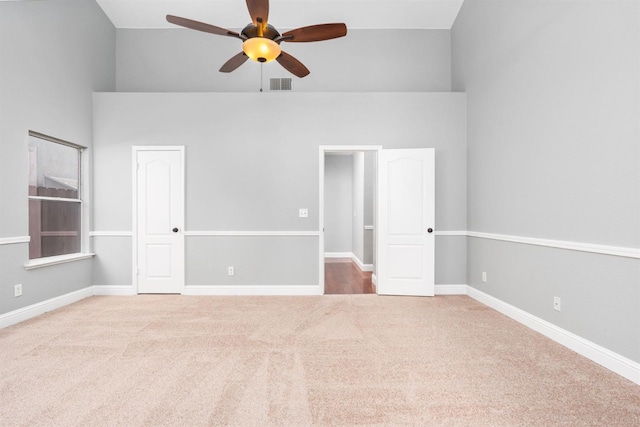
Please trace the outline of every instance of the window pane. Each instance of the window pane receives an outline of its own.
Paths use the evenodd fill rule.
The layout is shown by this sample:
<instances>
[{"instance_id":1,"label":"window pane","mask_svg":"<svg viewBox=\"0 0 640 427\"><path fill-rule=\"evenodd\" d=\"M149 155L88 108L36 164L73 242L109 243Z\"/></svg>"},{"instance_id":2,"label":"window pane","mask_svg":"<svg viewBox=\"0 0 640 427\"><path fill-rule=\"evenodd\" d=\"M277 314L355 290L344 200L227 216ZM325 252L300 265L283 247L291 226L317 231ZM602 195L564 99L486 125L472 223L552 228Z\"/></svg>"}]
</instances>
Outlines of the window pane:
<instances>
[{"instance_id":1,"label":"window pane","mask_svg":"<svg viewBox=\"0 0 640 427\"><path fill-rule=\"evenodd\" d=\"M55 138L30 134L28 146L29 154L29 211L30 259L40 258L81 252L81 217L82 203L73 201L42 200L42 198L67 199L79 199L80 178L80 148L63 141L57 142Z\"/></svg>"},{"instance_id":2,"label":"window pane","mask_svg":"<svg viewBox=\"0 0 640 427\"><path fill-rule=\"evenodd\" d=\"M29 224L31 240L30 245L30 259L75 253L81 252L81 232L81 204L76 202L37 200L31 199L29 203Z\"/></svg>"},{"instance_id":3,"label":"window pane","mask_svg":"<svg viewBox=\"0 0 640 427\"><path fill-rule=\"evenodd\" d=\"M79 178L79 149L34 137L29 137L29 195L70 198L78 198Z\"/></svg>"}]
</instances>

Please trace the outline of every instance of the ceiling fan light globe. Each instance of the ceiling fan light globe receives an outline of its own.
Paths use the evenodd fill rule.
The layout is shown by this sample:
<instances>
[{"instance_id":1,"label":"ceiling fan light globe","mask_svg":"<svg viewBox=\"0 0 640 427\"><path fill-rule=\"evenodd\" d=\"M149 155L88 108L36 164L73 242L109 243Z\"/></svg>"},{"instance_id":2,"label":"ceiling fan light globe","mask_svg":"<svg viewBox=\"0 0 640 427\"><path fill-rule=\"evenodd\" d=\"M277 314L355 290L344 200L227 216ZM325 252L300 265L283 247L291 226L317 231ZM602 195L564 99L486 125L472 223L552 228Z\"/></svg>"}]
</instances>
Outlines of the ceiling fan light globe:
<instances>
[{"instance_id":1,"label":"ceiling fan light globe","mask_svg":"<svg viewBox=\"0 0 640 427\"><path fill-rule=\"evenodd\" d=\"M280 46L272 40L264 37L253 37L243 42L243 52L251 59L258 62L269 62L277 58L281 52Z\"/></svg>"}]
</instances>

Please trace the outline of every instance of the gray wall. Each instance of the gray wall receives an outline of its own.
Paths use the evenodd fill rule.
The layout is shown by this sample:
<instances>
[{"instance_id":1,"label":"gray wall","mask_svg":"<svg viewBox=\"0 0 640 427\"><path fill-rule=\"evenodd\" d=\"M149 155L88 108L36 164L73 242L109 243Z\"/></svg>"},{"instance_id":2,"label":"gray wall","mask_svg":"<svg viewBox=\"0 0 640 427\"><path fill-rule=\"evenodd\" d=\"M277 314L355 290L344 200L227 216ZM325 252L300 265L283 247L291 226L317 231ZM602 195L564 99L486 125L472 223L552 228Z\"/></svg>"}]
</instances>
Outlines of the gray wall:
<instances>
[{"instance_id":1,"label":"gray wall","mask_svg":"<svg viewBox=\"0 0 640 427\"><path fill-rule=\"evenodd\" d=\"M471 231L635 248L640 248L639 54L639 7L637 1L596 1L466 0L452 30L452 80L454 90L467 92L468 178L468 224ZM480 290L638 362L640 357L640 260L471 238L469 244L468 283ZM553 296L562 297L562 312L552 311ZM482 270L488 272L488 283L480 282Z\"/></svg>"},{"instance_id":2,"label":"gray wall","mask_svg":"<svg viewBox=\"0 0 640 427\"><path fill-rule=\"evenodd\" d=\"M325 162L324 203L325 253L353 252L352 239L352 211L353 189L353 155L343 155L325 154Z\"/></svg>"},{"instance_id":3,"label":"gray wall","mask_svg":"<svg viewBox=\"0 0 640 427\"><path fill-rule=\"evenodd\" d=\"M376 164L376 154L372 152L365 152L364 175L364 226L375 226L375 217L374 208L375 204L376 176L375 170ZM375 250L375 230L364 230L364 264L374 264Z\"/></svg>"},{"instance_id":4,"label":"gray wall","mask_svg":"<svg viewBox=\"0 0 640 427\"><path fill-rule=\"evenodd\" d=\"M364 152L358 152L353 154L352 161L352 168L353 176L352 183L353 187L352 194L352 239L352 252L359 261L364 262L364 189L365 185L364 180Z\"/></svg>"},{"instance_id":5,"label":"gray wall","mask_svg":"<svg viewBox=\"0 0 640 427\"><path fill-rule=\"evenodd\" d=\"M460 230L466 227L466 192L465 95L446 93L286 93L247 93L159 94L103 93L94 95L95 134L94 197L95 231L131 231L131 173L127 172L131 159L131 147L135 145L185 145L187 174L186 205L186 231L318 231L318 145L382 145L388 148L436 147L436 219L441 230ZM318 285L317 263L319 258L316 236L262 238L260 250L253 250L255 239L243 237L187 236L187 285L228 285L224 272L228 264L236 267L236 285ZM95 284L131 285L131 237L98 236L94 238L99 258L109 269L95 269L127 283L110 283L106 277L95 276ZM464 240L451 241L447 253L437 252L436 279L438 283L464 283L466 246ZM269 252L276 246L286 254L294 254L304 269L271 268ZM309 219L298 218L298 208L309 208ZM237 277L242 270L248 272L245 281ZM232 259L215 254L235 254ZM120 165L119 173L114 173L113 165Z\"/></svg>"},{"instance_id":6,"label":"gray wall","mask_svg":"<svg viewBox=\"0 0 640 427\"><path fill-rule=\"evenodd\" d=\"M33 130L86 146L92 147L92 91L110 91L115 89L115 29L93 0L56 0L28 2L0 2L0 238L28 236L28 207L27 198L28 176L28 131ZM0 245L0 314L1 314L92 285L92 260L87 260L29 271L24 270L23 265L28 259L28 243ZM14 298L12 286L18 283L23 283L23 297Z\"/></svg>"},{"instance_id":7,"label":"gray wall","mask_svg":"<svg viewBox=\"0 0 640 427\"><path fill-rule=\"evenodd\" d=\"M350 30L346 37L322 42L308 43L282 43L282 48L305 64L311 71L310 75L302 79L295 78L276 62L263 65L265 88L268 89L268 79L274 77L293 77L294 91L334 91L367 92L410 91L449 91L451 86L450 35L449 30ZM117 29L117 90L126 92L257 92L260 87L260 65L249 60L232 74L218 73L219 68L231 57L241 51L241 40L177 28L158 30Z\"/></svg>"},{"instance_id":8,"label":"gray wall","mask_svg":"<svg viewBox=\"0 0 640 427\"><path fill-rule=\"evenodd\" d=\"M364 230L365 225L373 225L373 178L374 156L373 152L357 152L346 154L325 154L325 252L353 253L363 264L373 264L373 230Z\"/></svg>"}]
</instances>

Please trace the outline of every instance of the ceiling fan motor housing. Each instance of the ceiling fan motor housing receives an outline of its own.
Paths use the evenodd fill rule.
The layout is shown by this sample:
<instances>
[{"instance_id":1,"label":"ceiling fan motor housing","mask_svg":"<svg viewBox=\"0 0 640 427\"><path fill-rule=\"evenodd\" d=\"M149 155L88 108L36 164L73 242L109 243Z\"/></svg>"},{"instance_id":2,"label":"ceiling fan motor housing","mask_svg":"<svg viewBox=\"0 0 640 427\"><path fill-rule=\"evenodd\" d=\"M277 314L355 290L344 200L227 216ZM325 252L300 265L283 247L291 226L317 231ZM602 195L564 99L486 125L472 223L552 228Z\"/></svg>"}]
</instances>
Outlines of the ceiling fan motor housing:
<instances>
[{"instance_id":1,"label":"ceiling fan motor housing","mask_svg":"<svg viewBox=\"0 0 640 427\"><path fill-rule=\"evenodd\" d=\"M248 24L241 32L241 35L245 36L247 39L260 36L258 27L252 24ZM263 31L263 35L262 36L268 39L274 40L281 35L271 24L267 24Z\"/></svg>"}]
</instances>

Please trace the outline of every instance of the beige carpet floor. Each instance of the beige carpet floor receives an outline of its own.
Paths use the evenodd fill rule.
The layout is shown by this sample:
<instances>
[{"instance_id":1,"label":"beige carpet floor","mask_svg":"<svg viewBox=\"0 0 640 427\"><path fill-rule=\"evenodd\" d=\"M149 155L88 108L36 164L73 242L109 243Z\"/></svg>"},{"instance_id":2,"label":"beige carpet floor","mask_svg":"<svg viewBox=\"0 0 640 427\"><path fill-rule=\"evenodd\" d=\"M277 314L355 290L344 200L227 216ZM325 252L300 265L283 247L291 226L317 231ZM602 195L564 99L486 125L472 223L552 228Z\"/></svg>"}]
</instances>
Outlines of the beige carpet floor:
<instances>
[{"instance_id":1,"label":"beige carpet floor","mask_svg":"<svg viewBox=\"0 0 640 427\"><path fill-rule=\"evenodd\" d=\"M389 426L640 426L640 387L467 297L404 298L362 295L311 297L203 297L169 296L94 297L0 331L0 426L253 426L358 425Z\"/></svg>"}]
</instances>

